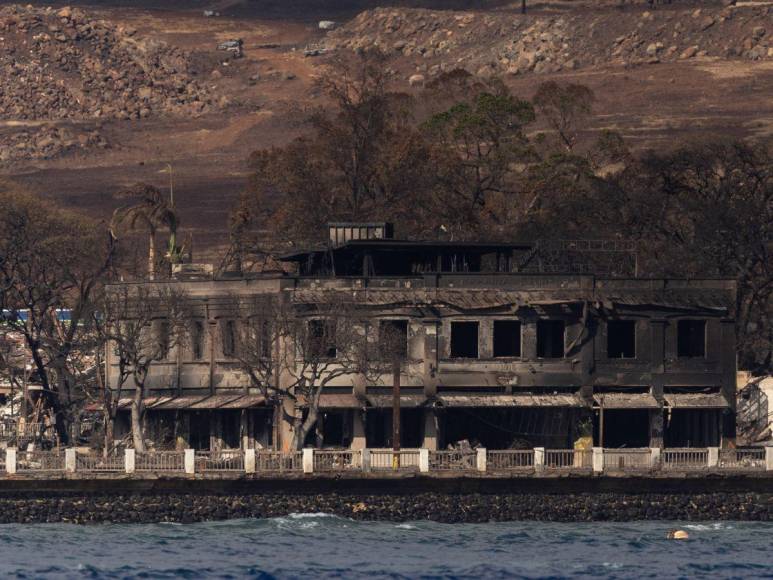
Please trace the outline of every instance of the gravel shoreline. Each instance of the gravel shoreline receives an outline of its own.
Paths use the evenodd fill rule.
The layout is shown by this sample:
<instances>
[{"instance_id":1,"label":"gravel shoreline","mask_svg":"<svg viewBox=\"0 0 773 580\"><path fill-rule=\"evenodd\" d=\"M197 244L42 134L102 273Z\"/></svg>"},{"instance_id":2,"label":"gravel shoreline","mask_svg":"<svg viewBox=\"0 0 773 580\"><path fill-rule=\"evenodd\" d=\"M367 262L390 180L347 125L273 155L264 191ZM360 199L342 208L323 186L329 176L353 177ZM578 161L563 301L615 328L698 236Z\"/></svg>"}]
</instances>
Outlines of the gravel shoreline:
<instances>
[{"instance_id":1,"label":"gravel shoreline","mask_svg":"<svg viewBox=\"0 0 773 580\"><path fill-rule=\"evenodd\" d=\"M594 521L669 520L715 521L720 520L773 521L773 494L717 492L693 494L629 494L607 493L551 494L460 494L426 493L412 495L322 494L138 494L103 494L85 495L73 494L50 497L27 495L0 498L0 523L27 523L66 522L83 524L96 523L117 523L192 522L244 518L263 518L284 516L289 514L322 512L359 520L382 520L395 521L430 520L447 523L466 523L520 520L577 522Z\"/></svg>"}]
</instances>

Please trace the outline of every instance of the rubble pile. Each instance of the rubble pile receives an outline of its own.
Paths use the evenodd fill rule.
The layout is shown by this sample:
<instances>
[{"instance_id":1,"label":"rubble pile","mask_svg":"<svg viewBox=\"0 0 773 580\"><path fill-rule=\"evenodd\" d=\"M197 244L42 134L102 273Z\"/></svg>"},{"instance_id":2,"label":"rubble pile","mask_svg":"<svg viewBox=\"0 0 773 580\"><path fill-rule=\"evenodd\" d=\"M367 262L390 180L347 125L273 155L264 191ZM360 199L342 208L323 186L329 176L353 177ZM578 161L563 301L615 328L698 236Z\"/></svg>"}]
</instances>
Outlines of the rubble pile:
<instances>
[{"instance_id":1,"label":"rubble pile","mask_svg":"<svg viewBox=\"0 0 773 580\"><path fill-rule=\"evenodd\" d=\"M551 15L523 15L511 13L433 11L424 9L380 8L364 12L348 23L326 34L327 49L358 49L376 47L412 60L417 72L433 76L444 70L461 67L480 75L501 74L549 73L593 66L632 66L682 60L700 56L750 60L773 59L773 5L729 5L695 9L690 8L646 11L612 9Z\"/></svg>"},{"instance_id":2,"label":"rubble pile","mask_svg":"<svg viewBox=\"0 0 773 580\"><path fill-rule=\"evenodd\" d=\"M6 133L0 133L0 164L10 162L27 159L52 159L77 150L96 148L105 149L109 147L109 143L97 129L58 127L54 125L46 125L37 127L27 128Z\"/></svg>"},{"instance_id":3,"label":"rubble pile","mask_svg":"<svg viewBox=\"0 0 773 580\"><path fill-rule=\"evenodd\" d=\"M0 119L17 120L137 119L157 115L185 115L202 113L215 105L206 87L195 80L190 55L184 51L153 39L140 37L134 30L90 17L81 9L65 7L58 10L28 6L9 5L0 8L0 35L4 49L0 56Z\"/></svg>"}]
</instances>

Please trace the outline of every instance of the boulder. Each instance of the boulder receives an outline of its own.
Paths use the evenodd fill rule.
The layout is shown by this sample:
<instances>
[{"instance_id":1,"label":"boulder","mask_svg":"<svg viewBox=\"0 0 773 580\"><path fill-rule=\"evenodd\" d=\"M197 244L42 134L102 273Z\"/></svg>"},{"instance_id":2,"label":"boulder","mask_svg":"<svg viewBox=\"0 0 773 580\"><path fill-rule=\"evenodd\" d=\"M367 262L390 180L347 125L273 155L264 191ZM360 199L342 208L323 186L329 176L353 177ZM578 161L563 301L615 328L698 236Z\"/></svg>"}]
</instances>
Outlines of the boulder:
<instances>
[{"instance_id":1,"label":"boulder","mask_svg":"<svg viewBox=\"0 0 773 580\"><path fill-rule=\"evenodd\" d=\"M332 30L336 28L338 24L334 21L328 20L323 20L318 22L318 28L322 30Z\"/></svg>"},{"instance_id":2,"label":"boulder","mask_svg":"<svg viewBox=\"0 0 773 580\"><path fill-rule=\"evenodd\" d=\"M695 56L698 52L698 46L694 45L687 48L680 54L679 58L683 60L691 58Z\"/></svg>"},{"instance_id":3,"label":"boulder","mask_svg":"<svg viewBox=\"0 0 773 580\"><path fill-rule=\"evenodd\" d=\"M421 74L413 74L408 79L409 86L415 87L416 86L423 86L425 81L425 76Z\"/></svg>"}]
</instances>

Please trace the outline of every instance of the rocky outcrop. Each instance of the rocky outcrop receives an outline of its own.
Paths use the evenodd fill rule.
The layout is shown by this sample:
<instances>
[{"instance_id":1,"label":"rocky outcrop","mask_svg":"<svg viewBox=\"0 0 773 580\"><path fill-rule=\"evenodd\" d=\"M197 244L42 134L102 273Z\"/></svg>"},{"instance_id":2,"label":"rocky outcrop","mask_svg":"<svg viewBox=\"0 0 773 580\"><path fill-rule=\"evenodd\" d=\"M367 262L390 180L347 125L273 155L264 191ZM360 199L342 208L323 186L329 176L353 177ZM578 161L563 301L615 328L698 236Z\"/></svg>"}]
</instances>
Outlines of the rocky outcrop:
<instances>
[{"instance_id":1,"label":"rocky outcrop","mask_svg":"<svg viewBox=\"0 0 773 580\"><path fill-rule=\"evenodd\" d=\"M9 5L0 8L0 34L3 38L3 50L0 54L0 119L17 120L139 119L157 115L185 115L202 113L215 105L206 88L196 80L189 53L151 38L143 38L133 30L91 17L81 9L65 7L58 10L28 6Z\"/></svg>"},{"instance_id":2,"label":"rocky outcrop","mask_svg":"<svg viewBox=\"0 0 773 580\"><path fill-rule=\"evenodd\" d=\"M338 49L357 49L376 47L412 61L418 73L437 74L441 71L461 67L479 75L543 73L564 71L593 66L633 66L688 59L702 56L756 60L773 57L773 42L769 39L773 26L773 6L718 6L699 9L691 8L647 11L610 9L566 12L553 15L523 15L511 13L434 11L421 9L381 8L364 12L343 26L326 34L327 47Z\"/></svg>"}]
</instances>

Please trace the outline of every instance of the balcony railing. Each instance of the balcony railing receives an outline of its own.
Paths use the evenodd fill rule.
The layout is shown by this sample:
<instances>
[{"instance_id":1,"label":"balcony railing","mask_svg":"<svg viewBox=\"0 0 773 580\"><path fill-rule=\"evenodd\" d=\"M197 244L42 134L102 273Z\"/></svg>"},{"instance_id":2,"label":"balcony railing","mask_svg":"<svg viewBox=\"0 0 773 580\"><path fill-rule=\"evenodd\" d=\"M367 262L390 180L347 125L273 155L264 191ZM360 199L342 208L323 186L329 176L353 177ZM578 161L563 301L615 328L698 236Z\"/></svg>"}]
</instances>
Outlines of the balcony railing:
<instances>
[{"instance_id":1,"label":"balcony railing","mask_svg":"<svg viewBox=\"0 0 773 580\"><path fill-rule=\"evenodd\" d=\"M398 458L398 469L405 471L420 471L420 459L421 453L420 449L403 449L397 452L389 449L370 449L370 469L374 471L388 471L394 469L393 461L396 452Z\"/></svg>"},{"instance_id":2,"label":"balcony railing","mask_svg":"<svg viewBox=\"0 0 773 580\"><path fill-rule=\"evenodd\" d=\"M140 472L185 472L185 455L184 451L153 451L155 452L137 453L135 457L135 471Z\"/></svg>"},{"instance_id":3,"label":"balcony railing","mask_svg":"<svg viewBox=\"0 0 773 580\"><path fill-rule=\"evenodd\" d=\"M653 468L653 462L651 449L647 448L639 449L604 449L603 454L603 466L605 471L630 471L649 470Z\"/></svg>"},{"instance_id":4,"label":"balcony railing","mask_svg":"<svg viewBox=\"0 0 773 580\"><path fill-rule=\"evenodd\" d=\"M661 454L661 467L665 470L699 470L708 468L709 454L708 449L686 448L669 448L663 450Z\"/></svg>"},{"instance_id":5,"label":"balcony railing","mask_svg":"<svg viewBox=\"0 0 773 580\"><path fill-rule=\"evenodd\" d=\"M477 451L442 450L429 452L429 467L430 471L456 471L477 470Z\"/></svg>"},{"instance_id":6,"label":"balcony railing","mask_svg":"<svg viewBox=\"0 0 773 580\"><path fill-rule=\"evenodd\" d=\"M126 462L124 452L119 453L112 453L105 457L100 453L76 453L76 471L89 472L121 472L125 471Z\"/></svg>"},{"instance_id":7,"label":"balcony railing","mask_svg":"<svg viewBox=\"0 0 773 580\"><path fill-rule=\"evenodd\" d=\"M244 451L233 449L235 450L203 451L197 451L195 455L195 471L237 471L244 472L245 468L244 455Z\"/></svg>"},{"instance_id":8,"label":"balcony railing","mask_svg":"<svg viewBox=\"0 0 773 580\"><path fill-rule=\"evenodd\" d=\"M280 452L270 451L262 451L256 451L255 460L256 472L301 472L303 468L302 458L303 456L302 452L297 452L285 454Z\"/></svg>"},{"instance_id":9,"label":"balcony railing","mask_svg":"<svg viewBox=\"0 0 773 580\"><path fill-rule=\"evenodd\" d=\"M313 467L314 471L326 472L329 471L344 471L357 469L361 468L361 452L358 450L315 450L313 454Z\"/></svg>"},{"instance_id":10,"label":"balcony railing","mask_svg":"<svg viewBox=\"0 0 773 580\"><path fill-rule=\"evenodd\" d=\"M523 470L530 470L534 468L534 450L493 450L487 452L487 468L494 471Z\"/></svg>"},{"instance_id":11,"label":"balcony railing","mask_svg":"<svg viewBox=\"0 0 773 580\"><path fill-rule=\"evenodd\" d=\"M728 449L720 450L719 455L719 467L747 470L748 469L764 469L766 464L765 455L765 448L739 448L737 449Z\"/></svg>"},{"instance_id":12,"label":"balcony railing","mask_svg":"<svg viewBox=\"0 0 773 580\"><path fill-rule=\"evenodd\" d=\"M49 451L40 450L36 451L19 451L16 460L16 470L19 472L53 472L64 471L65 467L65 454L64 450L53 450Z\"/></svg>"},{"instance_id":13,"label":"balcony railing","mask_svg":"<svg viewBox=\"0 0 773 580\"><path fill-rule=\"evenodd\" d=\"M545 450L544 465L545 469L552 470L591 470L593 466L592 455L592 450L570 450L548 449Z\"/></svg>"},{"instance_id":14,"label":"balcony railing","mask_svg":"<svg viewBox=\"0 0 773 580\"><path fill-rule=\"evenodd\" d=\"M100 453L91 453L73 448L65 449L25 451L10 448L0 451L0 474L95 473L169 473L183 476L198 473L230 473L234 475L292 473L296 474L371 471L386 475L394 470L393 460L395 453L389 449L342 450L312 449L287 453L263 450L175 451L154 451L138 453L131 449L105 457ZM468 476L472 473L522 473L529 476L558 471L618 475L630 473L657 476L657 472L702 471L715 473L741 471L757 472L773 471L773 448L721 449L715 448L613 449L572 450L568 449L492 450L449 450L405 449L398 452L398 471L407 472L459 473Z\"/></svg>"}]
</instances>

